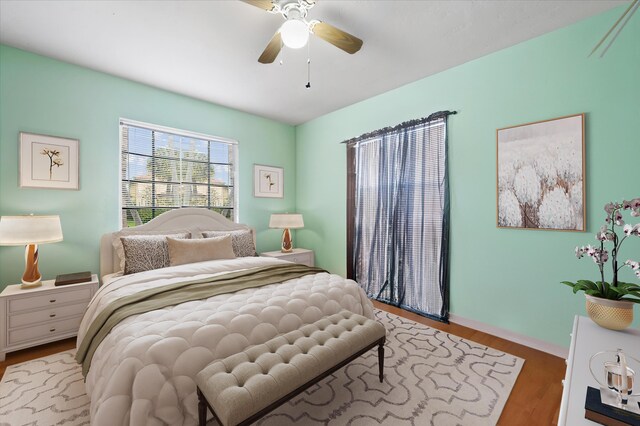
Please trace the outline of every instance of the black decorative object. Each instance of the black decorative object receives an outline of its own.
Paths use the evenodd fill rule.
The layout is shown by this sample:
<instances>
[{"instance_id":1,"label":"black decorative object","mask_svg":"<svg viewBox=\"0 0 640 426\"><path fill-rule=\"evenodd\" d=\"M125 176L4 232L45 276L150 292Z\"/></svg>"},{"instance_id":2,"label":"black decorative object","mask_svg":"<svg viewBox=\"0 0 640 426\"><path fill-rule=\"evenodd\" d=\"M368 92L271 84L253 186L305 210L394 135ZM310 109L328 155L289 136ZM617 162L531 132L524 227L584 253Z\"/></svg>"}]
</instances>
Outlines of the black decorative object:
<instances>
[{"instance_id":1,"label":"black decorative object","mask_svg":"<svg viewBox=\"0 0 640 426\"><path fill-rule=\"evenodd\" d=\"M613 407L601 402L600 390L589 386L587 390L585 405L585 418L600 424L608 426L624 426L629 425L636 426L640 426L640 416L631 412ZM640 403L634 400L629 403L640 404Z\"/></svg>"},{"instance_id":2,"label":"black decorative object","mask_svg":"<svg viewBox=\"0 0 640 426\"><path fill-rule=\"evenodd\" d=\"M90 282L92 278L92 275L90 271L86 271L82 272L74 273L69 274L57 275L55 281L55 286L61 286L65 285L81 283L86 282Z\"/></svg>"}]
</instances>

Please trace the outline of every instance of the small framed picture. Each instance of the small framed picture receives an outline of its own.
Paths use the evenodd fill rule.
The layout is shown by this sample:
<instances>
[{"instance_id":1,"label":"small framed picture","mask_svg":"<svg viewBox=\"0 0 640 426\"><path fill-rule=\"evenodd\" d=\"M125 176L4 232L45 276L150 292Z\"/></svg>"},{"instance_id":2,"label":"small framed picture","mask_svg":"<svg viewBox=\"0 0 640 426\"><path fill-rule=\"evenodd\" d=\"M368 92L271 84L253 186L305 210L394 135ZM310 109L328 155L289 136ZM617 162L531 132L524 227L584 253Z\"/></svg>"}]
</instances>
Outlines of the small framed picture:
<instances>
[{"instance_id":1,"label":"small framed picture","mask_svg":"<svg viewBox=\"0 0 640 426\"><path fill-rule=\"evenodd\" d=\"M79 190L79 140L73 139L20 132L19 139L19 187L28 188L70 189Z\"/></svg>"},{"instance_id":2,"label":"small framed picture","mask_svg":"<svg viewBox=\"0 0 640 426\"><path fill-rule=\"evenodd\" d=\"M279 198L283 198L284 195L283 168L254 164L254 197Z\"/></svg>"}]
</instances>

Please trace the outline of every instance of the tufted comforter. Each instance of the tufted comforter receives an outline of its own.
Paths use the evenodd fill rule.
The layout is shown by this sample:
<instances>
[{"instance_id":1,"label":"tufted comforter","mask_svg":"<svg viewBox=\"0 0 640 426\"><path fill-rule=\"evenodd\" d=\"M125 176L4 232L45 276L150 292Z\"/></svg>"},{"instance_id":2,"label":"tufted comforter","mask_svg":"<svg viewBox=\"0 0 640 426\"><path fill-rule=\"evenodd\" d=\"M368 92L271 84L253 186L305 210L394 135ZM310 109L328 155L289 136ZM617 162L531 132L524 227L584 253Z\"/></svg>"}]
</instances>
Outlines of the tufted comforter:
<instances>
[{"instance_id":1,"label":"tufted comforter","mask_svg":"<svg viewBox=\"0 0 640 426\"><path fill-rule=\"evenodd\" d=\"M345 309L373 319L373 308L362 289L353 281L329 273L319 273L271 285L184 303L128 317L113 328L95 352L86 379L86 390L91 399L91 426L112 425L197 425L197 400L194 381L196 374L212 361L238 352L251 345L262 343L276 336ZM90 304L81 324L78 339L80 343L92 321L106 305L117 299L152 287L283 262L272 258L247 257L184 265L107 279Z\"/></svg>"}]
</instances>

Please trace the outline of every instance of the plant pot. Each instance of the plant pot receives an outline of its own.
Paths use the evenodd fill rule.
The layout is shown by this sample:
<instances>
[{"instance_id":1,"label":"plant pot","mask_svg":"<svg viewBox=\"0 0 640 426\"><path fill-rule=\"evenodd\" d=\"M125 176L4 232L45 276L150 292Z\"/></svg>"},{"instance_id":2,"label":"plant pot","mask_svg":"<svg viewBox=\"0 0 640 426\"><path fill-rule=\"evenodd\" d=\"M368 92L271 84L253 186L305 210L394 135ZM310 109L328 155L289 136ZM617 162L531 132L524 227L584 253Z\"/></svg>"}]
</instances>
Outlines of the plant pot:
<instances>
[{"instance_id":1,"label":"plant pot","mask_svg":"<svg viewBox=\"0 0 640 426\"><path fill-rule=\"evenodd\" d=\"M633 320L633 302L606 299L588 295L585 295L586 299L586 309L589 316L595 323L604 328L615 330L622 330L630 326Z\"/></svg>"}]
</instances>

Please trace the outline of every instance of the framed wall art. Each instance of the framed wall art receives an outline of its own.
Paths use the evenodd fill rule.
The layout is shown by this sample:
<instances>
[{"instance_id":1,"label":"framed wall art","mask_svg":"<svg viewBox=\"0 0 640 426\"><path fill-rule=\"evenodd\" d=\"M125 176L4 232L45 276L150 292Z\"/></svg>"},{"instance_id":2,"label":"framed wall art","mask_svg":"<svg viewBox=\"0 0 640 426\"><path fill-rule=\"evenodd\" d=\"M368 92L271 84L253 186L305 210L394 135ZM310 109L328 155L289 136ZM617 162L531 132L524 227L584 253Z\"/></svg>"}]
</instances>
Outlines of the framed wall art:
<instances>
[{"instance_id":1,"label":"framed wall art","mask_svg":"<svg viewBox=\"0 0 640 426\"><path fill-rule=\"evenodd\" d=\"M70 189L79 190L79 141L75 139L64 138L30 133L20 132L19 139L19 187L29 188Z\"/></svg>"},{"instance_id":2,"label":"framed wall art","mask_svg":"<svg viewBox=\"0 0 640 426\"><path fill-rule=\"evenodd\" d=\"M254 164L254 197L279 198L283 198L284 194L283 193L284 186L283 177L283 168Z\"/></svg>"},{"instance_id":3,"label":"framed wall art","mask_svg":"<svg viewBox=\"0 0 640 426\"><path fill-rule=\"evenodd\" d=\"M578 114L558 118L499 129L497 131L497 227L504 228L541 229L571 231L584 231L586 218L585 209L585 142L584 138L585 114Z\"/></svg>"}]
</instances>

